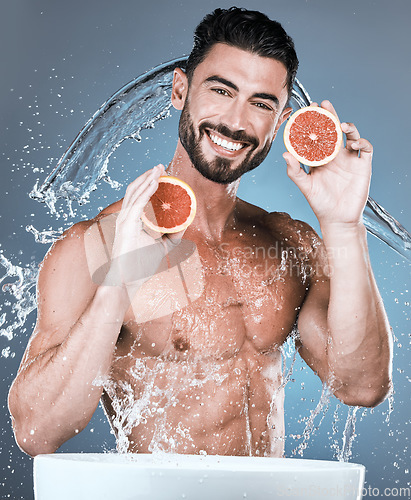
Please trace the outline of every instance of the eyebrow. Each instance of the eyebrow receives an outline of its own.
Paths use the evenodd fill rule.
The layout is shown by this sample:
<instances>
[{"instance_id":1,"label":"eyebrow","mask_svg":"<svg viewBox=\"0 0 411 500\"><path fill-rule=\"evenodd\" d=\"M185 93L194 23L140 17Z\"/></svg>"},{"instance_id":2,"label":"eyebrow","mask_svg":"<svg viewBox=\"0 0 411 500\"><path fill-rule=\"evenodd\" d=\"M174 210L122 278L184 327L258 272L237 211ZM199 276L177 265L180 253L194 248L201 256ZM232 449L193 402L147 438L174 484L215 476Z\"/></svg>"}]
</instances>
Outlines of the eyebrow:
<instances>
[{"instance_id":1,"label":"eyebrow","mask_svg":"<svg viewBox=\"0 0 411 500\"><path fill-rule=\"evenodd\" d=\"M217 75L214 75L209 77L204 81L207 82L218 82L232 89L238 93L239 89L235 84L224 78ZM278 99L275 95L267 93L257 93L253 94L252 98L258 98L271 101L278 107L279 103Z\"/></svg>"}]
</instances>

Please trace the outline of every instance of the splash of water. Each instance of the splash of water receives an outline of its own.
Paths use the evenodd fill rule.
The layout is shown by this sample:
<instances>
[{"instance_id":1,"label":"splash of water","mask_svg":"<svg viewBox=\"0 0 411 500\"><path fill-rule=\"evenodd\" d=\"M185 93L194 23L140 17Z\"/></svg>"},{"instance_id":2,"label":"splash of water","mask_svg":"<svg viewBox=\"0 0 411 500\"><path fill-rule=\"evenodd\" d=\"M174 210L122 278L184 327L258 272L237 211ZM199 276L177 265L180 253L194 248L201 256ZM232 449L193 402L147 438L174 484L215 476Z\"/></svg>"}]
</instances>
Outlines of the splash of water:
<instances>
[{"instance_id":1,"label":"splash of water","mask_svg":"<svg viewBox=\"0 0 411 500\"><path fill-rule=\"evenodd\" d=\"M143 426L155 416L154 423L154 429L148 449L153 453L176 453L182 449L182 442L186 453L193 453L195 446L190 429L181 422L173 424L169 416L169 410L178 405L184 404L184 397L189 390L193 388L199 391L211 382L215 386L221 386L230 374L225 372L221 373L221 367L211 360L187 361L179 361L179 367L184 373L184 377L176 376L175 366L159 358L151 367L145 359L138 358L132 368L128 372L129 381L115 381L108 377L104 378L98 377L92 385L102 386L109 397L115 416L111 420L111 424L116 435L116 448L118 453L127 453L130 448L130 436L139 426ZM158 376L168 381L165 387L158 387ZM136 396L135 386L140 386L143 381L143 391Z\"/></svg>"},{"instance_id":2,"label":"splash of water","mask_svg":"<svg viewBox=\"0 0 411 500\"><path fill-rule=\"evenodd\" d=\"M32 198L47 204L52 213L56 214L55 204L58 199L65 199L70 205L74 200L81 205L87 202L91 192L97 188L97 183L103 179L116 189L121 185L109 178L107 167L111 155L125 139L131 138L141 142L141 130L153 128L155 122L169 116L169 110L171 106L170 94L174 69L184 64L185 58L180 58L161 65L129 82L108 99L85 125L73 142L59 161L55 170L51 173L40 187L36 184L30 194Z\"/></svg>"},{"instance_id":3,"label":"splash of water","mask_svg":"<svg viewBox=\"0 0 411 500\"><path fill-rule=\"evenodd\" d=\"M41 231L37 230L34 226L30 225L26 225L26 231L31 233L34 235L35 241L35 242L45 244L50 244L56 241L61 234L62 230L45 230Z\"/></svg>"},{"instance_id":4,"label":"splash of water","mask_svg":"<svg viewBox=\"0 0 411 500\"><path fill-rule=\"evenodd\" d=\"M170 100L173 72L175 68L184 66L186 58L180 58L159 66L130 82L108 99L83 128L58 163L56 168L40 187L36 184L29 196L46 204L57 217L56 203L60 198L67 201L69 214L73 216L72 203L76 202L81 205L87 202L92 191L96 189L100 179L108 182L112 188L118 189L120 185L108 176L108 164L111 155L125 139L130 138L140 141L141 130L153 128L155 122L169 116ZM25 268L13 264L0 254L0 264L7 270L0 283L10 277L17 277L17 283L4 285L3 289L11 294L16 301L11 310L14 317L9 326L0 330L0 334L10 340L15 332L24 325L27 317L36 306L35 287L38 274L37 266L31 265ZM368 230L410 261L411 239L409 233L389 214L369 197L363 220ZM117 418L113 423L118 435L118 451L126 452L131 429L144 423L144 415L148 412L149 391L144 397L134 400L132 388L125 385L122 389L127 396L123 402L113 396L114 403L120 405L116 410ZM324 386L319 403L308 419L303 435L303 441L295 452L302 455L312 434L319 425L315 425L316 418L322 414L320 424L326 412L331 394L328 387ZM172 450L175 446L164 422L160 419L151 451ZM348 459L355 434L355 411L349 414L345 428L343 446L338 458ZM293 89L291 104L295 109L308 105L311 100L306 90L297 79ZM32 226L27 226L26 230L34 234L36 242L50 244L60 236L60 231L39 231ZM161 395L166 398L165 408L157 408L159 417L169 405L175 404L175 390ZM284 362L282 389L290 379L296 356L294 349L291 367L287 370ZM102 383L108 395L114 395L114 389L108 380ZM288 356L293 346L288 344L282 348L283 357ZM208 379L214 377L216 384L219 380L217 374L210 369ZM177 431L189 440L186 428ZM0 316L0 328L5 322L5 313ZM136 365L135 376L139 373ZM295 342L292 335L291 343Z\"/></svg>"},{"instance_id":5,"label":"splash of water","mask_svg":"<svg viewBox=\"0 0 411 500\"><path fill-rule=\"evenodd\" d=\"M394 394L392 391L388 398L388 408L385 421L388 425L390 423L390 419L391 415L394 410Z\"/></svg>"},{"instance_id":6,"label":"splash of water","mask_svg":"<svg viewBox=\"0 0 411 500\"><path fill-rule=\"evenodd\" d=\"M4 268L6 272L0 280L0 284L9 278L17 278L17 281L13 283L5 283L2 288L2 292L8 292L14 300L14 304L6 301L4 305L11 306L11 313L12 319L8 321L9 324L5 327L0 329L0 336L4 336L10 341L13 337L15 332L22 328L25 323L27 317L36 307L35 287L37 282L38 272L37 266L33 263L26 267L14 265L0 252L0 263ZM0 327L4 326L6 319L6 313L4 312L0 317ZM1 354L6 357L9 355L9 350L5 349Z\"/></svg>"},{"instance_id":7,"label":"splash of water","mask_svg":"<svg viewBox=\"0 0 411 500\"><path fill-rule=\"evenodd\" d=\"M293 455L299 454L302 457L305 449L307 448L309 440L314 434L316 429L318 429L328 410L329 405L331 397L333 393L328 384L324 382L322 389L321 397L315 409L311 411L310 415L306 420L306 422L302 437L304 437L302 441L292 452ZM320 420L316 425L316 419L320 414Z\"/></svg>"},{"instance_id":8,"label":"splash of water","mask_svg":"<svg viewBox=\"0 0 411 500\"><path fill-rule=\"evenodd\" d=\"M280 350L282 357L282 382L279 389L283 389L291 379L295 363L297 358L297 353L298 351L295 347L295 341L298 336L298 330L296 325L285 343L280 346ZM287 366L287 360L291 358L290 366Z\"/></svg>"},{"instance_id":9,"label":"splash of water","mask_svg":"<svg viewBox=\"0 0 411 500\"><path fill-rule=\"evenodd\" d=\"M359 406L350 406L345 426L343 433L343 439L342 448L338 451L337 456L339 461L347 462L352 454L352 445L354 440L356 436L355 432L356 416Z\"/></svg>"},{"instance_id":10,"label":"splash of water","mask_svg":"<svg viewBox=\"0 0 411 500\"><path fill-rule=\"evenodd\" d=\"M55 204L58 199L65 199L72 216L72 203L76 200L80 205L87 202L92 191L96 189L99 181L104 180L116 189L121 185L109 177L107 168L110 156L126 138L132 138L140 141L140 132L145 129L153 128L155 122L167 117L171 106L170 97L174 68L185 66L186 56L161 65L131 81L116 92L111 98L107 100L87 123L61 158L55 169L47 178L40 187L36 184L30 194L31 197L47 204L53 213L57 215ZM407 230L382 207L369 196L363 216L364 223L368 231L411 262L411 237ZM311 103L311 99L307 91L297 79L292 90L290 105L296 110Z\"/></svg>"},{"instance_id":11,"label":"splash of water","mask_svg":"<svg viewBox=\"0 0 411 500\"><path fill-rule=\"evenodd\" d=\"M408 231L381 206L370 197L368 197L367 203L363 215L364 224L369 232L387 244L387 245L409 261L411 261L411 237Z\"/></svg>"}]
</instances>

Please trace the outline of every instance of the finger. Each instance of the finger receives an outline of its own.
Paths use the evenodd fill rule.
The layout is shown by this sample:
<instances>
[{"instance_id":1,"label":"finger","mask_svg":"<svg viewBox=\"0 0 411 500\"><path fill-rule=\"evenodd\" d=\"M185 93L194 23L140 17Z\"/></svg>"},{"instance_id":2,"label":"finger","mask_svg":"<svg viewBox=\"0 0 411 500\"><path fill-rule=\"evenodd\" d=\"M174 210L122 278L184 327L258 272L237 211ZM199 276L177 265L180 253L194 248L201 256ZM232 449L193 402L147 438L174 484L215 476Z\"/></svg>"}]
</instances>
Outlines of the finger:
<instances>
[{"instance_id":1,"label":"finger","mask_svg":"<svg viewBox=\"0 0 411 500\"><path fill-rule=\"evenodd\" d=\"M140 185L136 187L130 198L130 204L134 204L137 198L138 198L144 194L142 193L146 193L148 189L151 190L153 186L155 186L154 193L158 186L159 179L164 172L165 171L158 166L154 167L152 175L146 178Z\"/></svg>"},{"instance_id":2,"label":"finger","mask_svg":"<svg viewBox=\"0 0 411 500\"><path fill-rule=\"evenodd\" d=\"M341 126L343 132L345 133L346 137L346 149L350 151L353 151L352 144L360 139L360 134L358 130L354 124L350 123L344 122Z\"/></svg>"},{"instance_id":3,"label":"finger","mask_svg":"<svg viewBox=\"0 0 411 500\"><path fill-rule=\"evenodd\" d=\"M118 219L119 224L130 219L139 222L143 210L147 203L158 187L158 179L152 175L147 177L145 181L135 191L132 198L129 198L128 203L123 203Z\"/></svg>"},{"instance_id":4,"label":"finger","mask_svg":"<svg viewBox=\"0 0 411 500\"><path fill-rule=\"evenodd\" d=\"M142 213L144 208L148 203L153 194L155 193L158 187L159 175L154 175L147 178L144 183L139 186L134 193L128 204L125 208L124 216L127 217L131 216L139 218Z\"/></svg>"},{"instance_id":5,"label":"finger","mask_svg":"<svg viewBox=\"0 0 411 500\"><path fill-rule=\"evenodd\" d=\"M300 163L289 153L287 152L282 155L287 164L287 174L292 181L297 185L303 194L308 194L311 179L304 171L300 166Z\"/></svg>"},{"instance_id":6,"label":"finger","mask_svg":"<svg viewBox=\"0 0 411 500\"><path fill-rule=\"evenodd\" d=\"M158 186L158 181L160 177L164 172L164 167L159 165L150 170L150 175L144 177L140 182L134 184L130 189L127 196L124 200L123 205L125 209L135 204L136 199L140 197L144 193L146 193L148 189L152 190L154 185L155 187L151 194L154 193Z\"/></svg>"},{"instance_id":7,"label":"finger","mask_svg":"<svg viewBox=\"0 0 411 500\"><path fill-rule=\"evenodd\" d=\"M373 152L373 147L371 143L367 140L363 138L360 138L351 144L351 149L355 151L359 151L360 152L360 156L365 156L369 155L372 156Z\"/></svg>"},{"instance_id":8,"label":"finger","mask_svg":"<svg viewBox=\"0 0 411 500\"><path fill-rule=\"evenodd\" d=\"M123 201L123 205L127 205L134 196L135 192L144 185L151 181L153 177L157 176L158 177L164 173L164 166L160 164L147 171L143 174L138 177L133 181L131 182L127 188L125 196Z\"/></svg>"},{"instance_id":9,"label":"finger","mask_svg":"<svg viewBox=\"0 0 411 500\"><path fill-rule=\"evenodd\" d=\"M163 235L163 238L167 245L169 249L179 245L180 244L186 229L183 230L175 233L168 233Z\"/></svg>"},{"instance_id":10,"label":"finger","mask_svg":"<svg viewBox=\"0 0 411 500\"><path fill-rule=\"evenodd\" d=\"M153 176L154 172L154 168L147 171L143 174L138 177L127 186L126 192L123 201L123 205L126 205L130 199L137 188L147 179Z\"/></svg>"},{"instance_id":11,"label":"finger","mask_svg":"<svg viewBox=\"0 0 411 500\"><path fill-rule=\"evenodd\" d=\"M321 107L332 113L336 118L340 121L337 113L334 107L330 101L328 100L323 100L321 103Z\"/></svg>"}]
</instances>

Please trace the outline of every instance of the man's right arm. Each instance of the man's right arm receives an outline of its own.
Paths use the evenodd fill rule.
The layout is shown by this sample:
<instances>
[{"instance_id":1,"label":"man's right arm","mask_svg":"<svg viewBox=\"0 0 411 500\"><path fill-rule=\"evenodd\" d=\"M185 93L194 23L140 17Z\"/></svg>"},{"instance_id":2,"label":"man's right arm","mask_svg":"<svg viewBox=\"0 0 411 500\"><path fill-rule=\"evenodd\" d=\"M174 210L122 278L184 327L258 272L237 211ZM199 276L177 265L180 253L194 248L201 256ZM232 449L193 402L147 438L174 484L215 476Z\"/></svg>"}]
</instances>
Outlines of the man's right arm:
<instances>
[{"instance_id":1,"label":"man's right arm","mask_svg":"<svg viewBox=\"0 0 411 500\"><path fill-rule=\"evenodd\" d=\"M30 455L53 452L67 440L86 427L98 404L103 388L92 384L96 377L105 375L109 372L115 346L129 302L126 290L120 286L96 285L91 279L84 247L84 236L90 223L82 222L72 227L52 248L47 255L40 270L38 284L38 314L36 326L9 394L9 406L13 419L14 432L19 446Z\"/></svg>"},{"instance_id":2,"label":"man's right arm","mask_svg":"<svg viewBox=\"0 0 411 500\"><path fill-rule=\"evenodd\" d=\"M127 310L130 304L130 297L143 282L134 279L135 273L130 273L128 256L133 255L134 250L157 242L142 230L141 212L158 186L158 178L165 171L162 166L147 171L128 186L120 212L112 224L112 240L107 244L110 248L109 267L106 278L96 282L91 278L96 262L90 263L98 253L98 237L92 237L98 221L80 222L72 227L54 244L44 260L39 274L38 287L38 313L36 326L9 394L9 407L12 418L16 441L25 452L33 456L42 453L52 453L66 441L86 427L98 404L103 389L101 384L92 384L96 379L109 374L116 342ZM163 254L159 251L157 257L151 252L151 260L160 263ZM173 242L164 235L165 248ZM176 233L175 238L183 235Z\"/></svg>"}]
</instances>

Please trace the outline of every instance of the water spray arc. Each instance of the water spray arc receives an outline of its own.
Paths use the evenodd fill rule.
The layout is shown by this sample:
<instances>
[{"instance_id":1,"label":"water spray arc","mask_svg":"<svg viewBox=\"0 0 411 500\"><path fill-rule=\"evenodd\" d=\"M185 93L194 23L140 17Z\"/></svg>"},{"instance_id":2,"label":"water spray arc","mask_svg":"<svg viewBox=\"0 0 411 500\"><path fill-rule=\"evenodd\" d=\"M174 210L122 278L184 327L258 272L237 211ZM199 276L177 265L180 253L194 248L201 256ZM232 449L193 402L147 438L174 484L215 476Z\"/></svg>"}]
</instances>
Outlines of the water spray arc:
<instances>
[{"instance_id":1,"label":"water spray arc","mask_svg":"<svg viewBox=\"0 0 411 500\"><path fill-rule=\"evenodd\" d=\"M187 57L182 57L162 64L126 84L108 99L85 125L61 158L53 172L49 175L40 187L36 185L30 194L32 198L47 204L54 214L57 199L65 199L71 209L72 202L85 203L100 180L104 180L115 188L119 184L109 178L107 166L111 155L125 139L132 138L139 141L141 130L153 128L155 122L168 117L171 104L170 97L174 68L184 67ZM367 230L405 258L411 262L411 237L407 230L379 204L369 196L363 217ZM292 92L290 103L294 110L309 105L312 101L304 86L296 79Z\"/></svg>"}]
</instances>

